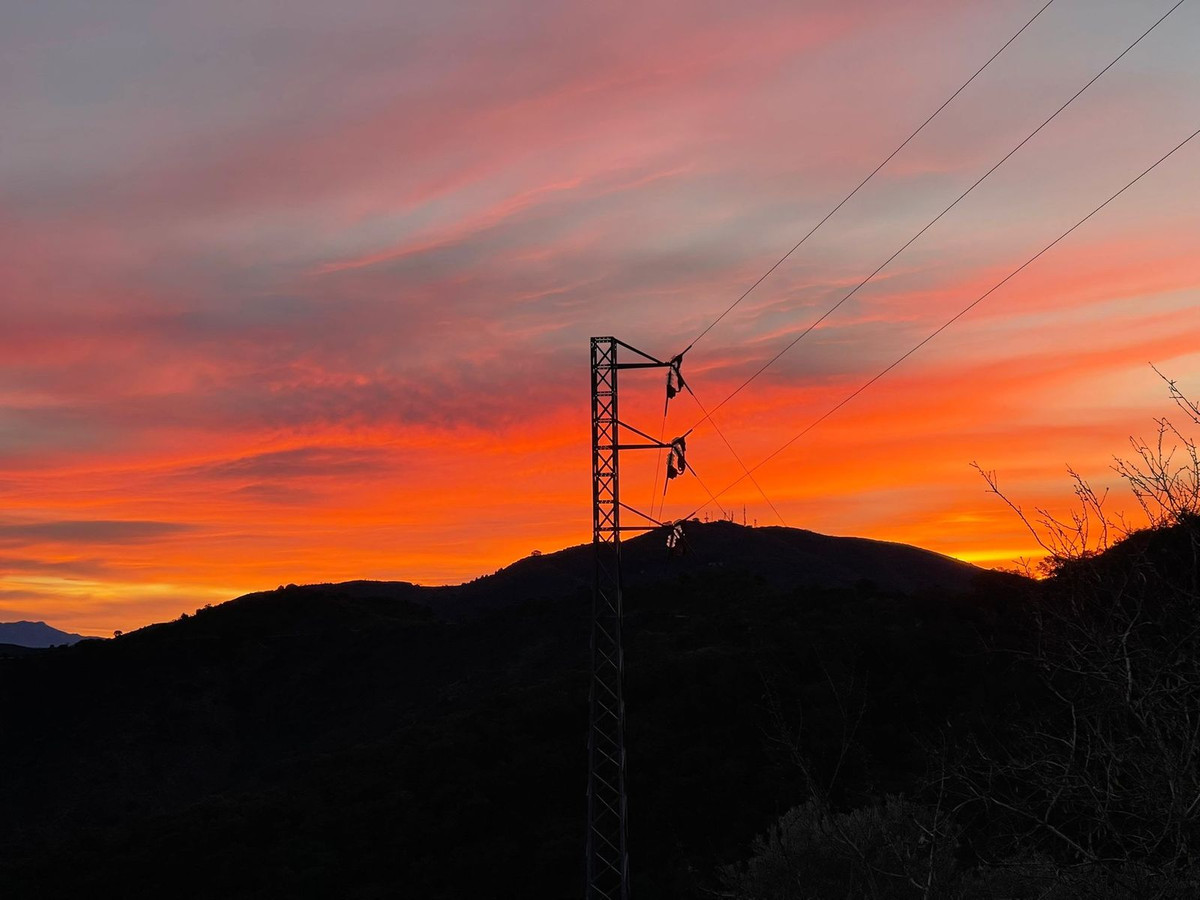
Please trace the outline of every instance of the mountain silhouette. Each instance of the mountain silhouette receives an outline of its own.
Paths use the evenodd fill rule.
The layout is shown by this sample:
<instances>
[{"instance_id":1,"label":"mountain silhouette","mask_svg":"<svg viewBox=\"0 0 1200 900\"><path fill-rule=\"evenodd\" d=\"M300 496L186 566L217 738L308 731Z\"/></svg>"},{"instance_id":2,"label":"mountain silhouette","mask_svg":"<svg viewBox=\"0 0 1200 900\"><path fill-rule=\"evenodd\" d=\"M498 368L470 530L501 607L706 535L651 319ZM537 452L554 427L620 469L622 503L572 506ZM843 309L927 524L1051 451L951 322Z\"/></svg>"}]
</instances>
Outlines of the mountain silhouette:
<instances>
[{"instance_id":1,"label":"mountain silhouette","mask_svg":"<svg viewBox=\"0 0 1200 900\"><path fill-rule=\"evenodd\" d=\"M52 627L43 622L19 621L18 622L0 623L0 644L7 644L30 648L47 648L53 646L74 644L84 638L78 634L68 633Z\"/></svg>"},{"instance_id":2,"label":"mountain silhouette","mask_svg":"<svg viewBox=\"0 0 1200 900\"><path fill-rule=\"evenodd\" d=\"M562 897L581 890L591 551L585 546L530 557L466 585L428 588L402 582L361 581L264 591L117 637L0 661L1 746L5 816L0 818L0 879L16 897L102 896L118 883L124 897ZM837 757L841 715L826 697L828 683L867 679L872 686L858 735L866 751L842 762L849 783L901 789L923 765L917 734L1006 701L1004 683L988 676L981 635L994 633L1014 579L904 545L721 522L689 526L689 554L669 558L658 532L625 543L627 707L634 880L645 896L692 896L717 864L741 857L753 836L804 795L802 774L771 750L769 700L803 705L817 759Z\"/></svg>"},{"instance_id":3,"label":"mountain silhouette","mask_svg":"<svg viewBox=\"0 0 1200 900\"><path fill-rule=\"evenodd\" d=\"M665 546L665 529L622 542L623 571L626 588L638 589L683 577L702 577L716 573L738 573L761 579L774 588L846 588L867 581L879 590L902 592L934 591L965 592L984 570L958 560L908 545L851 537L834 537L800 529L781 527L747 527L726 521L707 523L692 521L686 527L686 548L671 555ZM353 581L334 585L309 585L306 590L327 590L366 600L392 598L427 606L439 616L457 621L532 599L550 599L582 589L590 590L593 563L590 543L551 553L532 555L490 574L458 586L422 587L406 582Z\"/></svg>"}]
</instances>

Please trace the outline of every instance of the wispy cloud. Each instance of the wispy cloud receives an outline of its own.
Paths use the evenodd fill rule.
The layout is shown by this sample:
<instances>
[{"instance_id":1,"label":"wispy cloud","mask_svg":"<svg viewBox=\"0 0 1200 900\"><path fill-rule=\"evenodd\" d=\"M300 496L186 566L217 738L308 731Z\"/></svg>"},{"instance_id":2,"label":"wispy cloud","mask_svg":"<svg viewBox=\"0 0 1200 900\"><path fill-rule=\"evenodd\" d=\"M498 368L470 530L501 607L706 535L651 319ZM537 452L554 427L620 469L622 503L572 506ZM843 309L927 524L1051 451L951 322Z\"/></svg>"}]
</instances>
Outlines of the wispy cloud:
<instances>
[{"instance_id":1,"label":"wispy cloud","mask_svg":"<svg viewBox=\"0 0 1200 900\"><path fill-rule=\"evenodd\" d=\"M139 543L185 533L194 529L190 525L170 522L83 520L17 522L0 520L0 544L23 545L27 543L48 542L69 544L94 545Z\"/></svg>"}]
</instances>

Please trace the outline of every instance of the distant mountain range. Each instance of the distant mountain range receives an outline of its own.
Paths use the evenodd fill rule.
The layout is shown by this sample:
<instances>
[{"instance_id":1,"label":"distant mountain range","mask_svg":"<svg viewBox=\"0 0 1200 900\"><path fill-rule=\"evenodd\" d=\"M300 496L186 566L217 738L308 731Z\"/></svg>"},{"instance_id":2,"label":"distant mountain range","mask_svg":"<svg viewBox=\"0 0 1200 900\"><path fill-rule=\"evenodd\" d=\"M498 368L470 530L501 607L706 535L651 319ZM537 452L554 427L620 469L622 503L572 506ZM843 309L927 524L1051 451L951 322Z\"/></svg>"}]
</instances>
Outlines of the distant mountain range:
<instances>
[{"instance_id":1,"label":"distant mountain range","mask_svg":"<svg viewBox=\"0 0 1200 900\"><path fill-rule=\"evenodd\" d=\"M47 648L52 646L71 645L83 639L81 635L62 631L48 625L44 622L19 621L8 623L0 623L0 643L27 648Z\"/></svg>"}]
</instances>

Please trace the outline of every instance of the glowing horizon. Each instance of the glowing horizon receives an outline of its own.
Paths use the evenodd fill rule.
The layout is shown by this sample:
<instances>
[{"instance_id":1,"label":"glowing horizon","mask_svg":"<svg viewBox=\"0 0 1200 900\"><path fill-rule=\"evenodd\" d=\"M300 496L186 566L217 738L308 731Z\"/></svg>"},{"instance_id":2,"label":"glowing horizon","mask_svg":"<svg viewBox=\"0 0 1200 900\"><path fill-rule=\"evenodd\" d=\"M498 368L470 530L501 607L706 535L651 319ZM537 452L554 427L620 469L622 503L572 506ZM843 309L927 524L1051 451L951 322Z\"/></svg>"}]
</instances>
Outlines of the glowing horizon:
<instances>
[{"instance_id":1,"label":"glowing horizon","mask_svg":"<svg viewBox=\"0 0 1200 900\"><path fill-rule=\"evenodd\" d=\"M524 556L589 540L588 337L611 334L664 358L682 350L1042 5L1025 0L973 3L757 3L732 9L664 1L602 10L543 2L497 3L472 11L413 3L292 4L283 28L277 6L250 2L146 10L127 0L96 9L53 2L0 13L5 135L0 151L0 490L0 620L40 619L71 632L108 635L276 584L371 578L437 584L464 582ZM1200 138L868 391L755 473L789 526L904 542L977 563L1006 566L1035 545L969 466L978 460L1022 506L1067 507L1069 463L1130 511L1110 462L1173 408L1150 363L1200 396ZM1185 4L941 222L715 416L743 460L753 465L1050 241L1200 125L1200 10ZM1058 0L882 172L686 356L684 374L710 409L891 254L1172 5ZM703 425L689 442L689 456L713 491L742 474L715 431ZM649 433L662 421L659 375L630 381L630 412ZM764 525L780 523L747 480L720 499ZM683 516L707 499L699 483L673 482L664 516ZM629 502L651 503L651 460L626 463ZM694 425L700 411L686 396L672 402L669 433Z\"/></svg>"}]
</instances>

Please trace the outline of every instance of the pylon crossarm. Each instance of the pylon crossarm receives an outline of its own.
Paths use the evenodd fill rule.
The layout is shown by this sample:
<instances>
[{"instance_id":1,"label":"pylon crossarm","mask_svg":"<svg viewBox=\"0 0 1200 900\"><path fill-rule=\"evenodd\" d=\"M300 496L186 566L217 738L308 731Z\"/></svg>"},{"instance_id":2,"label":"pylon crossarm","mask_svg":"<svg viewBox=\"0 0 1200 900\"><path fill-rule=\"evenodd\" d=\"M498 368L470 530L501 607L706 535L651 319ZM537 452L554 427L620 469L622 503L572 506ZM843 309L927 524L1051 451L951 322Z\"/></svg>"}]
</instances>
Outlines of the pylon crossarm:
<instances>
[{"instance_id":1,"label":"pylon crossarm","mask_svg":"<svg viewBox=\"0 0 1200 900\"><path fill-rule=\"evenodd\" d=\"M656 519L625 503L618 501L618 505L622 508L649 521L656 527L666 527L666 524Z\"/></svg>"},{"instance_id":2,"label":"pylon crossarm","mask_svg":"<svg viewBox=\"0 0 1200 900\"><path fill-rule=\"evenodd\" d=\"M592 340L610 341L615 345L626 349L649 361L653 365L645 367L665 367L669 364L625 342L615 338L596 338ZM631 366L636 365L641 366L645 364L624 364L622 365Z\"/></svg>"},{"instance_id":3,"label":"pylon crossarm","mask_svg":"<svg viewBox=\"0 0 1200 900\"><path fill-rule=\"evenodd\" d=\"M618 420L616 424L620 427L626 429L651 442L651 448L660 449L664 449L670 446L669 444L657 439L643 431L622 421Z\"/></svg>"}]
</instances>

